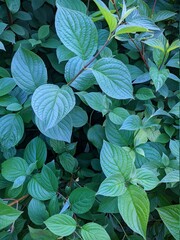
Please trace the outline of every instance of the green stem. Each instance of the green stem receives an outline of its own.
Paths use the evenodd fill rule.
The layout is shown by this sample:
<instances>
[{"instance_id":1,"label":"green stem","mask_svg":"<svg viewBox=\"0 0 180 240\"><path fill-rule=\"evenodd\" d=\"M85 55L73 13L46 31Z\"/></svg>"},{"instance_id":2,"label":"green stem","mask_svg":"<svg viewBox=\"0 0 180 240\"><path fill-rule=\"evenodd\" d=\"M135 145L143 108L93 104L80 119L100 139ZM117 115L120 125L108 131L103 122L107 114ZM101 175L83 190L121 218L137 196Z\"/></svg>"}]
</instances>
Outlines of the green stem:
<instances>
[{"instance_id":1,"label":"green stem","mask_svg":"<svg viewBox=\"0 0 180 240\"><path fill-rule=\"evenodd\" d=\"M114 214L111 214L120 226L121 227L124 234L127 239L128 239L128 236L122 225L119 220L118 220Z\"/></svg>"}]
</instances>

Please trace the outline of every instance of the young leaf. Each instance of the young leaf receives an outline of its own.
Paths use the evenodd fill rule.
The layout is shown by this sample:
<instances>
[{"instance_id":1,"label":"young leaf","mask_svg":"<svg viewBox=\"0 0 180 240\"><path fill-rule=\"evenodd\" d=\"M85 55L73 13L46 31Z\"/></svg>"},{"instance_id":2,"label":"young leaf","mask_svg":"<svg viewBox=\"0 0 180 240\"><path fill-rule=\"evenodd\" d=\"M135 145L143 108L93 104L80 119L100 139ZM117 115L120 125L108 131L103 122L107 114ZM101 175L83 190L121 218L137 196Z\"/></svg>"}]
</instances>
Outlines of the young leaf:
<instances>
[{"instance_id":1,"label":"young leaf","mask_svg":"<svg viewBox=\"0 0 180 240\"><path fill-rule=\"evenodd\" d=\"M78 188L72 191L72 192L69 197L69 200L71 205L72 211L76 214L81 214L85 213L89 211L93 205L95 200L95 192L90 189L84 187L82 188Z\"/></svg>"},{"instance_id":2,"label":"young leaf","mask_svg":"<svg viewBox=\"0 0 180 240\"><path fill-rule=\"evenodd\" d=\"M133 160L129 153L122 148L116 145L104 141L102 149L100 155L100 160L102 169L105 175L108 177L115 174L120 174L126 179L124 180L128 180L132 171L133 167Z\"/></svg>"},{"instance_id":3,"label":"young leaf","mask_svg":"<svg viewBox=\"0 0 180 240\"><path fill-rule=\"evenodd\" d=\"M14 182L18 177L26 175L26 172L28 168L28 165L25 160L19 157L14 157L7 160L2 163L2 176L9 181Z\"/></svg>"},{"instance_id":4,"label":"young leaf","mask_svg":"<svg viewBox=\"0 0 180 240\"><path fill-rule=\"evenodd\" d=\"M129 71L125 65L120 61L116 59L112 58L103 58L99 60L94 64L92 71L101 89L109 96L116 99L124 99L133 98L132 94L133 90L131 81L131 77Z\"/></svg>"},{"instance_id":5,"label":"young leaf","mask_svg":"<svg viewBox=\"0 0 180 240\"><path fill-rule=\"evenodd\" d=\"M110 238L108 234L104 228L100 225L96 223L88 223L84 225L83 225L81 229L81 235L83 239L84 240L92 240L96 239L101 240L110 240Z\"/></svg>"},{"instance_id":6,"label":"young leaf","mask_svg":"<svg viewBox=\"0 0 180 240\"><path fill-rule=\"evenodd\" d=\"M37 167L40 168L44 165L43 164L46 160L47 154L47 150L46 146L44 142L41 138L37 137L33 139L28 143L28 144L25 149L24 154L24 158L29 164L33 163L37 163Z\"/></svg>"},{"instance_id":7,"label":"young leaf","mask_svg":"<svg viewBox=\"0 0 180 240\"><path fill-rule=\"evenodd\" d=\"M180 204L178 205L174 205L158 208L157 209L158 212L161 218L168 229L175 239L178 240L179 238L179 224L180 208Z\"/></svg>"},{"instance_id":8,"label":"young leaf","mask_svg":"<svg viewBox=\"0 0 180 240\"><path fill-rule=\"evenodd\" d=\"M24 124L22 119L20 115L16 114L8 114L0 118L0 142L2 146L8 149L9 148L13 147L20 141L23 136L24 132Z\"/></svg>"},{"instance_id":9,"label":"young leaf","mask_svg":"<svg viewBox=\"0 0 180 240\"><path fill-rule=\"evenodd\" d=\"M50 129L56 125L74 108L75 102L75 97L73 92L71 88L67 86L63 86L61 89L57 86L52 84L47 84L41 86L36 89L32 97L32 107L35 113L40 120L43 121L46 126L46 130Z\"/></svg>"},{"instance_id":10,"label":"young leaf","mask_svg":"<svg viewBox=\"0 0 180 240\"><path fill-rule=\"evenodd\" d=\"M163 86L167 79L169 75L169 70L167 69L158 70L157 67L151 67L150 70L150 75L152 79L155 86L157 92L162 86Z\"/></svg>"},{"instance_id":11,"label":"young leaf","mask_svg":"<svg viewBox=\"0 0 180 240\"><path fill-rule=\"evenodd\" d=\"M47 130L46 127L47 127L45 122L41 121L40 119L36 117L35 121L38 128L41 132L43 134L51 139L68 142L70 142L71 138L73 125L72 124L72 120L70 116L68 115L56 125L53 127Z\"/></svg>"},{"instance_id":12,"label":"young leaf","mask_svg":"<svg viewBox=\"0 0 180 240\"><path fill-rule=\"evenodd\" d=\"M141 188L137 186L131 185L130 185L124 194L118 197L118 208L121 215L123 219L130 228L134 231L141 235L145 240L146 238L146 231L150 208L149 205L149 201L146 192Z\"/></svg>"},{"instance_id":13,"label":"young leaf","mask_svg":"<svg viewBox=\"0 0 180 240\"><path fill-rule=\"evenodd\" d=\"M39 56L32 52L28 50L21 47L20 47L13 57L11 67L11 71L14 79L17 85L23 90L29 94L33 93L37 87L46 83L47 83L47 70L43 61Z\"/></svg>"},{"instance_id":14,"label":"young leaf","mask_svg":"<svg viewBox=\"0 0 180 240\"><path fill-rule=\"evenodd\" d=\"M147 32L148 30L147 28L140 26L126 25L122 25L120 26L116 29L115 35L117 35L115 36L122 34L130 33L143 32Z\"/></svg>"},{"instance_id":15,"label":"young leaf","mask_svg":"<svg viewBox=\"0 0 180 240\"><path fill-rule=\"evenodd\" d=\"M167 52L173 51L174 50L178 48L180 48L180 40L178 40L180 39L176 40L171 44L167 50Z\"/></svg>"},{"instance_id":16,"label":"young leaf","mask_svg":"<svg viewBox=\"0 0 180 240\"><path fill-rule=\"evenodd\" d=\"M110 32L113 32L117 26L117 20L115 16L114 16L103 2L104 1L98 0L94 0L94 1L98 7L105 19L109 27Z\"/></svg>"},{"instance_id":17,"label":"young leaf","mask_svg":"<svg viewBox=\"0 0 180 240\"><path fill-rule=\"evenodd\" d=\"M47 228L53 233L59 236L63 237L71 235L75 230L76 228L76 221L71 217L67 215L63 214L56 214L49 218L44 222Z\"/></svg>"},{"instance_id":18,"label":"young leaf","mask_svg":"<svg viewBox=\"0 0 180 240\"><path fill-rule=\"evenodd\" d=\"M38 39L43 39L47 37L48 37L50 30L49 29L49 25L45 25L41 26L38 30Z\"/></svg>"},{"instance_id":19,"label":"young leaf","mask_svg":"<svg viewBox=\"0 0 180 240\"><path fill-rule=\"evenodd\" d=\"M59 7L56 14L55 25L57 34L63 44L70 50L83 59L87 59L94 55L97 49L97 39L98 37L96 28L94 24L90 18L84 14L80 12L61 7Z\"/></svg>"},{"instance_id":20,"label":"young leaf","mask_svg":"<svg viewBox=\"0 0 180 240\"><path fill-rule=\"evenodd\" d=\"M106 178L101 184L97 193L96 194L96 195L100 194L98 195L108 196L112 197L119 196L125 193L126 189L127 189L125 185L125 181L124 177L120 174L115 174Z\"/></svg>"},{"instance_id":21,"label":"young leaf","mask_svg":"<svg viewBox=\"0 0 180 240\"><path fill-rule=\"evenodd\" d=\"M7 205L2 202L0 202L0 230L4 229L5 228L16 221L16 220L22 213L21 211L17 210L14 208Z\"/></svg>"},{"instance_id":22,"label":"young leaf","mask_svg":"<svg viewBox=\"0 0 180 240\"><path fill-rule=\"evenodd\" d=\"M118 107L114 109L109 113L109 118L114 124L121 125L124 121L129 115L129 113L126 109Z\"/></svg>"}]
</instances>

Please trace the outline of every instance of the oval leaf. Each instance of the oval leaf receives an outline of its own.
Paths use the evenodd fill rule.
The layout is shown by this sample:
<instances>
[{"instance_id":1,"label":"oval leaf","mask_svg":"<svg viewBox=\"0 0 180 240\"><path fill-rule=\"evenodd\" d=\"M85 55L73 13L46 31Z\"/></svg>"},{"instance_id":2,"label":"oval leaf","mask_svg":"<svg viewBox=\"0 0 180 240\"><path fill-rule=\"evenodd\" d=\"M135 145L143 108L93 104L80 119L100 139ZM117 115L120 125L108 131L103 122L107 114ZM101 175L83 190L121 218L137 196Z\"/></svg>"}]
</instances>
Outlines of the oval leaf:
<instances>
[{"instance_id":1,"label":"oval leaf","mask_svg":"<svg viewBox=\"0 0 180 240\"><path fill-rule=\"evenodd\" d=\"M56 14L55 25L57 34L60 39L65 46L70 50L83 59L87 59L92 56L93 56L97 49L97 42L98 36L96 28L94 24L90 18L84 14L80 12L61 7L59 7Z\"/></svg>"},{"instance_id":2,"label":"oval leaf","mask_svg":"<svg viewBox=\"0 0 180 240\"><path fill-rule=\"evenodd\" d=\"M81 229L81 234L84 240L92 240L96 239L101 240L110 240L110 238L106 231L105 230L102 226L96 223L88 223L84 225L83 225Z\"/></svg>"},{"instance_id":3,"label":"oval leaf","mask_svg":"<svg viewBox=\"0 0 180 240\"><path fill-rule=\"evenodd\" d=\"M47 83L47 70L43 61L39 56L29 50L20 47L16 53L15 54L12 61L11 67L11 71L14 79L16 83L21 89L30 94L34 92L35 89L41 85Z\"/></svg>"},{"instance_id":4,"label":"oval leaf","mask_svg":"<svg viewBox=\"0 0 180 240\"><path fill-rule=\"evenodd\" d=\"M95 77L99 85L103 92L107 94L109 96L116 99L126 99L134 97L132 96L133 90L131 80L131 76L128 69L127 68L124 63L116 59L110 58L102 58L95 63L92 70Z\"/></svg>"}]
</instances>

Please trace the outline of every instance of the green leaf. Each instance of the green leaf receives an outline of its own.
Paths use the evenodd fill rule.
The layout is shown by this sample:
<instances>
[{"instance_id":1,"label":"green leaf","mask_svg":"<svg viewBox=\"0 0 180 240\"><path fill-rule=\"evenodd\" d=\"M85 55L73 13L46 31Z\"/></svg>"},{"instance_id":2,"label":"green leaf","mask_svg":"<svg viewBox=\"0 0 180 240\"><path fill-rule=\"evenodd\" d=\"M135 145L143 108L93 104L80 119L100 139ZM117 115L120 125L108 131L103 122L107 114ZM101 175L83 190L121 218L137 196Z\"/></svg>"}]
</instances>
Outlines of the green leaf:
<instances>
[{"instance_id":1,"label":"green leaf","mask_svg":"<svg viewBox=\"0 0 180 240\"><path fill-rule=\"evenodd\" d=\"M169 71L168 69L164 69L158 70L158 68L156 67L151 67L150 69L150 73L151 79L152 79L155 86L157 92L162 86L163 86L167 79L169 75Z\"/></svg>"},{"instance_id":2,"label":"green leaf","mask_svg":"<svg viewBox=\"0 0 180 240\"><path fill-rule=\"evenodd\" d=\"M14 182L12 188L13 189L18 188L23 185L26 179L26 176L20 176L18 177L14 180Z\"/></svg>"},{"instance_id":3,"label":"green leaf","mask_svg":"<svg viewBox=\"0 0 180 240\"><path fill-rule=\"evenodd\" d=\"M74 190L73 190L69 197L69 199L71 206L72 211L76 214L81 214L85 213L89 211L93 205L95 200L95 192L90 189L89 189L85 187L80 187L82 188L78 188Z\"/></svg>"},{"instance_id":4,"label":"green leaf","mask_svg":"<svg viewBox=\"0 0 180 240\"><path fill-rule=\"evenodd\" d=\"M50 27L49 25L44 25L42 26L38 29L38 39L46 39L44 38L48 37L48 36L50 32L49 26Z\"/></svg>"},{"instance_id":5,"label":"green leaf","mask_svg":"<svg viewBox=\"0 0 180 240\"><path fill-rule=\"evenodd\" d=\"M84 111L81 107L77 106L75 106L72 111L71 111L69 115L72 119L73 126L77 128L84 126L88 121L88 116L86 112L87 111Z\"/></svg>"},{"instance_id":6,"label":"green leaf","mask_svg":"<svg viewBox=\"0 0 180 240\"><path fill-rule=\"evenodd\" d=\"M75 230L76 228L76 221L71 217L67 215L63 214L56 214L49 218L44 222L47 228L53 233L59 236L63 237L71 235Z\"/></svg>"},{"instance_id":7,"label":"green leaf","mask_svg":"<svg viewBox=\"0 0 180 240\"><path fill-rule=\"evenodd\" d=\"M100 194L98 195L108 196L112 197L119 196L125 193L126 189L127 189L125 185L125 181L124 177L120 174L115 174L106 178L101 184L97 193L96 194L96 195Z\"/></svg>"},{"instance_id":8,"label":"green leaf","mask_svg":"<svg viewBox=\"0 0 180 240\"><path fill-rule=\"evenodd\" d=\"M116 59L112 58L102 58L95 63L92 71L101 89L109 96L116 99L124 99L133 98L132 93L133 92L130 73L126 66L120 61Z\"/></svg>"},{"instance_id":9,"label":"green leaf","mask_svg":"<svg viewBox=\"0 0 180 240\"><path fill-rule=\"evenodd\" d=\"M174 50L178 48L180 48L180 40L178 40L180 39L176 40L171 44L167 50L167 53Z\"/></svg>"},{"instance_id":10,"label":"green leaf","mask_svg":"<svg viewBox=\"0 0 180 240\"><path fill-rule=\"evenodd\" d=\"M142 127L142 122L139 116L137 115L130 115L130 117L129 115L123 123L120 129L123 130L133 131L138 130Z\"/></svg>"},{"instance_id":11,"label":"green leaf","mask_svg":"<svg viewBox=\"0 0 180 240\"><path fill-rule=\"evenodd\" d=\"M33 139L32 139L27 145L24 152L24 158L27 162L28 164L35 163L36 163L38 168L41 168L45 162L46 160L47 154L47 150L46 146L44 142L41 138L37 137Z\"/></svg>"},{"instance_id":12,"label":"green leaf","mask_svg":"<svg viewBox=\"0 0 180 240\"><path fill-rule=\"evenodd\" d=\"M15 33L20 36L22 36L26 35L26 33L25 28L17 24L14 24L10 26L11 30Z\"/></svg>"},{"instance_id":13,"label":"green leaf","mask_svg":"<svg viewBox=\"0 0 180 240\"><path fill-rule=\"evenodd\" d=\"M0 201L0 230L4 229L5 228L16 221L16 220L22 213L21 211L17 210L14 208L7 205Z\"/></svg>"},{"instance_id":14,"label":"green leaf","mask_svg":"<svg viewBox=\"0 0 180 240\"><path fill-rule=\"evenodd\" d=\"M93 75L91 70L87 69L86 68L71 84L71 86L78 90L83 91L89 88L94 84L96 83L96 81L94 75ZM74 57L69 60L65 67L65 78L68 84L70 82L89 61L89 60L84 61L79 57Z\"/></svg>"},{"instance_id":15,"label":"green leaf","mask_svg":"<svg viewBox=\"0 0 180 240\"><path fill-rule=\"evenodd\" d=\"M127 191L122 195L118 197L118 208L121 215L126 224L134 231L139 234L145 239L146 239L146 231L150 208L149 210L149 201L147 195L143 189L137 186L131 185L127 188Z\"/></svg>"},{"instance_id":16,"label":"green leaf","mask_svg":"<svg viewBox=\"0 0 180 240\"><path fill-rule=\"evenodd\" d=\"M43 134L51 139L68 142L70 142L72 133L72 129L73 127L71 117L68 115L56 125L48 130L46 129L47 127L46 123L37 118L36 119L35 121L38 128L41 132Z\"/></svg>"},{"instance_id":17,"label":"green leaf","mask_svg":"<svg viewBox=\"0 0 180 240\"><path fill-rule=\"evenodd\" d=\"M88 223L84 225L83 225L81 229L81 235L83 239L84 240L92 240L96 239L101 240L110 240L110 238L108 234L104 228L100 225L96 223Z\"/></svg>"},{"instance_id":18,"label":"green leaf","mask_svg":"<svg viewBox=\"0 0 180 240\"><path fill-rule=\"evenodd\" d=\"M1 78L0 81L0 96L3 96L10 92L16 85L16 83L15 83L13 78L4 77L6 78Z\"/></svg>"},{"instance_id":19,"label":"green leaf","mask_svg":"<svg viewBox=\"0 0 180 240\"><path fill-rule=\"evenodd\" d=\"M103 2L104 1L98 0L94 0L94 1L98 7L100 11L104 17L109 27L110 32L113 32L117 26L117 20L115 16L114 16Z\"/></svg>"},{"instance_id":20,"label":"green leaf","mask_svg":"<svg viewBox=\"0 0 180 240\"><path fill-rule=\"evenodd\" d=\"M75 169L78 165L78 163L77 159L73 157L70 153L64 152L66 153L61 154L59 157L60 162L63 167L65 170L66 171L70 173L73 173Z\"/></svg>"},{"instance_id":21,"label":"green leaf","mask_svg":"<svg viewBox=\"0 0 180 240\"><path fill-rule=\"evenodd\" d=\"M21 89L30 94L34 92L35 89L44 84L47 83L47 71L45 65L43 61L39 56L32 52L26 49L20 47L13 57L11 67L11 71L14 79L16 83Z\"/></svg>"},{"instance_id":22,"label":"green leaf","mask_svg":"<svg viewBox=\"0 0 180 240\"><path fill-rule=\"evenodd\" d=\"M38 225L42 225L45 220L49 217L49 215L46 209L46 207L44 203L36 199L32 198L28 206L28 213L29 217L34 224Z\"/></svg>"},{"instance_id":23,"label":"green leaf","mask_svg":"<svg viewBox=\"0 0 180 240\"><path fill-rule=\"evenodd\" d=\"M68 8L74 10L79 11L86 14L86 9L87 9L85 4L80 0L75 0L77 1L71 0L57 0L56 3L56 5L61 7Z\"/></svg>"},{"instance_id":24,"label":"green leaf","mask_svg":"<svg viewBox=\"0 0 180 240\"><path fill-rule=\"evenodd\" d=\"M173 156L175 156L178 160L180 155L179 149L180 140L179 142L179 140L170 140L169 147Z\"/></svg>"},{"instance_id":25,"label":"green leaf","mask_svg":"<svg viewBox=\"0 0 180 240\"><path fill-rule=\"evenodd\" d=\"M57 240L57 236L53 234L53 233L48 230L41 229L37 229L31 228L29 225L29 230L31 238L34 240L38 239L41 240L45 240L49 239L53 240Z\"/></svg>"},{"instance_id":26,"label":"green leaf","mask_svg":"<svg viewBox=\"0 0 180 240\"><path fill-rule=\"evenodd\" d=\"M170 18L174 16L175 14L176 16L176 13L168 10L161 10L163 11L158 11L158 13L156 13L153 17L153 21L156 22L162 21Z\"/></svg>"},{"instance_id":27,"label":"green leaf","mask_svg":"<svg viewBox=\"0 0 180 240\"><path fill-rule=\"evenodd\" d=\"M0 22L0 33L1 35L7 26L7 24L2 22Z\"/></svg>"},{"instance_id":28,"label":"green leaf","mask_svg":"<svg viewBox=\"0 0 180 240\"><path fill-rule=\"evenodd\" d=\"M44 166L41 173L39 174L34 175L28 184L28 191L31 196L36 199L42 201L48 200L52 198L52 197L56 195L56 193L58 186L58 180L51 169L49 167L45 166Z\"/></svg>"},{"instance_id":29,"label":"green leaf","mask_svg":"<svg viewBox=\"0 0 180 240\"><path fill-rule=\"evenodd\" d=\"M21 5L20 0L5 0L6 4L8 8L13 14L17 12L18 12L18 11L20 7L20 3Z\"/></svg>"},{"instance_id":30,"label":"green leaf","mask_svg":"<svg viewBox=\"0 0 180 240\"><path fill-rule=\"evenodd\" d=\"M97 39L98 37L96 28L94 24L90 18L84 14L80 12L61 7L59 7L56 14L55 25L57 34L63 44L70 50L83 59L87 59L95 54L95 53L97 49Z\"/></svg>"},{"instance_id":31,"label":"green leaf","mask_svg":"<svg viewBox=\"0 0 180 240\"><path fill-rule=\"evenodd\" d=\"M99 92L92 92L85 94L84 97L88 105L93 109L99 112L103 112L102 113L104 116L109 110L109 106L111 102L109 98L107 98L107 96Z\"/></svg>"},{"instance_id":32,"label":"green leaf","mask_svg":"<svg viewBox=\"0 0 180 240\"><path fill-rule=\"evenodd\" d=\"M180 205L170 205L172 206L160 207L162 208L157 208L157 210L161 218L168 229L175 239L178 240L179 238L179 223L180 209Z\"/></svg>"},{"instance_id":33,"label":"green leaf","mask_svg":"<svg viewBox=\"0 0 180 240\"><path fill-rule=\"evenodd\" d=\"M154 98L155 98L155 96L153 92L150 88L143 87L139 89L138 90L135 95L137 99L142 100L148 100Z\"/></svg>"},{"instance_id":34,"label":"green leaf","mask_svg":"<svg viewBox=\"0 0 180 240\"><path fill-rule=\"evenodd\" d=\"M61 45L56 49L56 53L58 60L58 62L61 63L62 61L66 61L74 57L75 55L75 54L63 45Z\"/></svg>"},{"instance_id":35,"label":"green leaf","mask_svg":"<svg viewBox=\"0 0 180 240\"><path fill-rule=\"evenodd\" d=\"M172 171L168 173L167 174L161 181L161 183L175 183L180 181L179 176L179 170L176 170Z\"/></svg>"},{"instance_id":36,"label":"green leaf","mask_svg":"<svg viewBox=\"0 0 180 240\"><path fill-rule=\"evenodd\" d=\"M129 113L126 109L119 107L115 108L109 113L109 118L114 124L121 125L124 121L129 115Z\"/></svg>"},{"instance_id":37,"label":"green leaf","mask_svg":"<svg viewBox=\"0 0 180 240\"><path fill-rule=\"evenodd\" d=\"M103 144L103 140L105 139L105 133L104 129L101 125L97 124L95 125L90 128L89 129L87 135L88 140L98 149L101 149Z\"/></svg>"},{"instance_id":38,"label":"green leaf","mask_svg":"<svg viewBox=\"0 0 180 240\"><path fill-rule=\"evenodd\" d=\"M16 112L22 109L22 105L17 103L12 103L10 104L5 108L9 111Z\"/></svg>"},{"instance_id":39,"label":"green leaf","mask_svg":"<svg viewBox=\"0 0 180 240\"><path fill-rule=\"evenodd\" d=\"M115 36L122 34L130 33L143 32L147 32L148 30L147 28L140 26L126 25L122 25L120 26L116 29L115 35L117 35Z\"/></svg>"},{"instance_id":40,"label":"green leaf","mask_svg":"<svg viewBox=\"0 0 180 240\"><path fill-rule=\"evenodd\" d=\"M150 38L152 39L149 39L145 41L142 41L149 46L153 47L153 48L161 50L163 53L165 50L164 45L163 44L160 40L155 38Z\"/></svg>"},{"instance_id":41,"label":"green leaf","mask_svg":"<svg viewBox=\"0 0 180 240\"><path fill-rule=\"evenodd\" d=\"M46 126L46 130L50 129L56 125L74 108L75 104L75 97L73 92L71 88L67 86L63 86L61 89L57 86L52 84L47 84L41 86L36 89L32 97L32 107L35 113L40 120L43 121Z\"/></svg>"},{"instance_id":42,"label":"green leaf","mask_svg":"<svg viewBox=\"0 0 180 240\"><path fill-rule=\"evenodd\" d=\"M24 132L24 124L22 119L20 115L16 114L8 114L0 118L0 142L3 147L7 148L7 149L15 146L20 141L23 136Z\"/></svg>"},{"instance_id":43,"label":"green leaf","mask_svg":"<svg viewBox=\"0 0 180 240\"><path fill-rule=\"evenodd\" d=\"M108 177L115 174L120 174L126 179L124 180L128 180L132 171L133 167L133 160L129 153L122 148L114 144L109 143L105 141L104 141L102 149L100 155L100 161L102 169L107 178Z\"/></svg>"},{"instance_id":44,"label":"green leaf","mask_svg":"<svg viewBox=\"0 0 180 240\"><path fill-rule=\"evenodd\" d=\"M14 182L18 177L26 175L26 172L28 168L28 165L25 160L19 157L14 157L7 160L2 163L2 176L9 181Z\"/></svg>"},{"instance_id":45,"label":"green leaf","mask_svg":"<svg viewBox=\"0 0 180 240\"><path fill-rule=\"evenodd\" d=\"M152 171L145 168L140 168L136 170L136 174L135 178L132 179L132 181L137 183L143 187L144 189L144 190L148 191L153 189L158 185L159 181L154 172L152 172Z\"/></svg>"}]
</instances>

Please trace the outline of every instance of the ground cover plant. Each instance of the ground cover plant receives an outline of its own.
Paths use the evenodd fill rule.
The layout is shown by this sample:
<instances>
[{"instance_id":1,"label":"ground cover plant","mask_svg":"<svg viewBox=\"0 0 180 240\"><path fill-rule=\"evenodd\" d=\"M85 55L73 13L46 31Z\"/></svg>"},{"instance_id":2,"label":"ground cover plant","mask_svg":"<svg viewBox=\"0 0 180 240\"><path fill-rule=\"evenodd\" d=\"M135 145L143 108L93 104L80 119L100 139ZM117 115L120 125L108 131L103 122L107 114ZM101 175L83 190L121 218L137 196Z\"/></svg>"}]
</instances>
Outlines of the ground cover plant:
<instances>
[{"instance_id":1,"label":"ground cover plant","mask_svg":"<svg viewBox=\"0 0 180 240\"><path fill-rule=\"evenodd\" d=\"M179 60L178 19L178 5L176 1L110 0L30 0L0 0L0 239L44 240L69 239L98 240L121 239L138 240L149 239L162 240L179 239L179 224L180 206L178 202L179 190L179 141L178 137L179 123L179 80L178 76Z\"/></svg>"}]
</instances>

